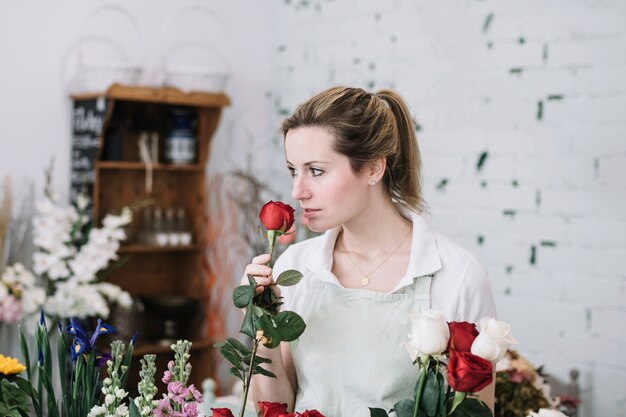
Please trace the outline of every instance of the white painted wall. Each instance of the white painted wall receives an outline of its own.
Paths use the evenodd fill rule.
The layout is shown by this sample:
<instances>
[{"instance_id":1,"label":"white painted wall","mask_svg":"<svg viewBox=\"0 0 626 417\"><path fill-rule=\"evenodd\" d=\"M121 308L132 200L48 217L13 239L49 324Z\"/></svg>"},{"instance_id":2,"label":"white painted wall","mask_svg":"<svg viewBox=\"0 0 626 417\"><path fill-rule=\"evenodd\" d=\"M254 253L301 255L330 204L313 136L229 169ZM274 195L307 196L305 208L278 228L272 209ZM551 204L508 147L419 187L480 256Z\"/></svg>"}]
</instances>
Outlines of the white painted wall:
<instances>
[{"instance_id":1,"label":"white painted wall","mask_svg":"<svg viewBox=\"0 0 626 417\"><path fill-rule=\"evenodd\" d=\"M423 154L425 192L436 227L475 252L490 272L501 319L512 322L515 335L523 342L518 350L563 380L572 366L582 370L583 416L626 416L626 362L623 353L626 343L626 184L626 3L618 0L541 1L407 0L307 0L174 2L139 0L121 3L139 20L142 36L135 49L138 62L151 73L158 67L163 25L184 7L199 4L212 8L227 26L228 34L215 35L211 25L199 23L182 24L180 35L219 37L220 50L230 61L233 75L226 88L234 103L225 113L213 149L211 170L225 170L244 165L246 153L255 155L253 168L263 179L279 175L278 186L288 196L288 181L275 128L280 119L313 93L334 84L348 84L373 89L392 86L405 96L422 128L419 138ZM0 176L10 172L18 189L23 177L41 183L43 170L52 155L56 158L55 184L62 198L67 195L69 176L69 104L62 84L64 60L79 36L80 24L104 1L18 1L0 0ZM132 45L133 32L123 20L107 26ZM480 172L475 166L482 152L489 153ZM534 265L530 262L532 247L536 253ZM99 30L95 22L88 30Z\"/></svg>"},{"instance_id":2,"label":"white painted wall","mask_svg":"<svg viewBox=\"0 0 626 417\"><path fill-rule=\"evenodd\" d=\"M584 416L626 416L626 362L623 352L626 346L626 160L626 6L623 1L550 1L400 0L358 1L287 0L273 3L272 80L278 121L281 108L289 112L313 93L339 83L369 88L394 87L404 95L422 129L419 139L423 155L423 180L433 222L438 228L473 251L489 269L500 317L512 323L515 334L522 342L518 350L562 380L567 380L570 367L580 368ZM475 168L482 152L489 152L481 171ZM541 119L537 117L539 102L544 107ZM535 263L530 263L532 247L536 250ZM447 186L437 188L445 178Z\"/></svg>"}]
</instances>

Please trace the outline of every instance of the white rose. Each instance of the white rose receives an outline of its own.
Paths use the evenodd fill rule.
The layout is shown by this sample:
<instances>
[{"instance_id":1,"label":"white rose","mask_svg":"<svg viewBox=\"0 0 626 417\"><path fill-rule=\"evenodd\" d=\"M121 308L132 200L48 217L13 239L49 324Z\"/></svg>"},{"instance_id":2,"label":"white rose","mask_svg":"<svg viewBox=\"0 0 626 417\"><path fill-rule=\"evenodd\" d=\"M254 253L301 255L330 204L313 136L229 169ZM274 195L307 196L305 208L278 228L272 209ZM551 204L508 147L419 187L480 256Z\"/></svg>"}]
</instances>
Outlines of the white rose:
<instances>
[{"instance_id":1,"label":"white rose","mask_svg":"<svg viewBox=\"0 0 626 417\"><path fill-rule=\"evenodd\" d=\"M532 412L527 416L530 417L567 417L564 413L560 412L560 411L542 408L543 409L539 409L537 413L533 412Z\"/></svg>"},{"instance_id":2,"label":"white rose","mask_svg":"<svg viewBox=\"0 0 626 417\"><path fill-rule=\"evenodd\" d=\"M412 322L411 333L408 334L409 340L405 345L412 360L414 360L420 355L435 355L440 354L446 350L448 342L450 336L448 324L443 314L438 311L428 309L419 311L413 311L409 316Z\"/></svg>"},{"instance_id":3,"label":"white rose","mask_svg":"<svg viewBox=\"0 0 626 417\"><path fill-rule=\"evenodd\" d=\"M510 331L510 325L506 323L490 317L484 317L480 323L480 332L474 341L471 347L471 353L493 362L497 362L505 356L508 349L511 345L520 343L516 339L509 335Z\"/></svg>"}]
</instances>

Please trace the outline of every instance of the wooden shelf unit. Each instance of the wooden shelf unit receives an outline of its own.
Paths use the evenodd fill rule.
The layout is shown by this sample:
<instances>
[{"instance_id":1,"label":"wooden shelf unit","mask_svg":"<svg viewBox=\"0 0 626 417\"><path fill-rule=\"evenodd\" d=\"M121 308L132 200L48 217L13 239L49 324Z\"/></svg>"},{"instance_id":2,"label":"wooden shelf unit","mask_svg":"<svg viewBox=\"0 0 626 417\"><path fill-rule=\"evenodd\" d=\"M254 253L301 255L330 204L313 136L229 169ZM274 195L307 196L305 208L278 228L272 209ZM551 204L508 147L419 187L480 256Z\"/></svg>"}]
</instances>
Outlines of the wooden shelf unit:
<instances>
[{"instance_id":1,"label":"wooden shelf unit","mask_svg":"<svg viewBox=\"0 0 626 417\"><path fill-rule=\"evenodd\" d=\"M202 266L206 245L206 226L207 204L205 171L210 151L210 145L224 107L231 103L225 94L185 93L173 88L130 87L114 84L105 93L72 96L72 100L107 100L106 113L99 141L99 149L94 163L93 204L93 222L99 227L105 214L119 212L124 206L133 206L149 200L159 207L184 208L193 236L191 244L182 246L158 246L141 243L134 238L140 233L141 213L134 213L134 220L126 230L130 238L118 251L120 257L129 256L128 262L107 276L108 281L121 286L135 298L171 296L190 298L207 302L201 298L207 293L205 271ZM119 160L102 160L103 154L112 120L127 117L136 124L139 115L148 114L153 122L151 128L158 133L161 149L168 132L167 121L173 109L181 106L189 110L196 121L195 133L197 138L196 161L190 164L174 164L158 161L152 165L152 192L147 191L146 180L149 167L140 160L138 147L139 127L135 126L121 131L121 154ZM200 334L200 325L196 333L189 336L194 339L192 360L196 383L210 375L212 366L210 362L212 341ZM148 342L138 345L134 355L137 359L133 366L137 371L139 357L146 353L156 353L169 357L170 347Z\"/></svg>"}]
</instances>

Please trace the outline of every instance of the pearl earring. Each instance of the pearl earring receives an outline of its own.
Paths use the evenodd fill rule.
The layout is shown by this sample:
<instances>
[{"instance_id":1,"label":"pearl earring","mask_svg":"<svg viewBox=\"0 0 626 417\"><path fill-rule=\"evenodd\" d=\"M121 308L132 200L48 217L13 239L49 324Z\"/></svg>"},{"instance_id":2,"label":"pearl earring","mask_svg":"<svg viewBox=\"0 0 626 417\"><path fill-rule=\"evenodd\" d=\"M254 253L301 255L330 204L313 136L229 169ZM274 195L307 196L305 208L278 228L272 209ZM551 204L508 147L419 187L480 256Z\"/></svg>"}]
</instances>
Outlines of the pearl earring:
<instances>
[{"instance_id":1,"label":"pearl earring","mask_svg":"<svg viewBox=\"0 0 626 417\"><path fill-rule=\"evenodd\" d=\"M372 186L376 184L376 180L373 179L369 181L369 185L373 185Z\"/></svg>"}]
</instances>

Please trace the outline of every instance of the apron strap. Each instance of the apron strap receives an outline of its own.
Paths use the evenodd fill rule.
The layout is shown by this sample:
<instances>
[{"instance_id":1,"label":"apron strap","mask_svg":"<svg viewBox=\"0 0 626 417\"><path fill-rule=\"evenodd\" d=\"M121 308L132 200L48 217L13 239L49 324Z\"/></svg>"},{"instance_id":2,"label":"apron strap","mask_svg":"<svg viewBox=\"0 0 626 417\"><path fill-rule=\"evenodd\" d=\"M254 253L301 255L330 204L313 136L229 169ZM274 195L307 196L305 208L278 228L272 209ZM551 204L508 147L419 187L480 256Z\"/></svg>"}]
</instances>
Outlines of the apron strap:
<instances>
[{"instance_id":1,"label":"apron strap","mask_svg":"<svg viewBox=\"0 0 626 417\"><path fill-rule=\"evenodd\" d=\"M414 278L413 310L426 309L431 309L431 295L430 291L431 287L431 283L434 276L434 273Z\"/></svg>"}]
</instances>

